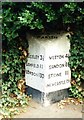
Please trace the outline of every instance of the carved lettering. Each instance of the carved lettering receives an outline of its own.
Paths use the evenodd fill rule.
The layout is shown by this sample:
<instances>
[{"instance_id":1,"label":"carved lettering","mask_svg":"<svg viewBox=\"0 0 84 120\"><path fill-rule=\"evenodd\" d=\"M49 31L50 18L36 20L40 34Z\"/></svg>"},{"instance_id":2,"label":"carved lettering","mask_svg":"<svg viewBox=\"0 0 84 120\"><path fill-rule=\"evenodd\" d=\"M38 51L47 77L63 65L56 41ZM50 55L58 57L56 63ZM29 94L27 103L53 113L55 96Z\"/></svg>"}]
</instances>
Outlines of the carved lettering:
<instances>
[{"instance_id":1,"label":"carved lettering","mask_svg":"<svg viewBox=\"0 0 84 120\"><path fill-rule=\"evenodd\" d=\"M44 61L44 56L42 55L40 55L40 60Z\"/></svg>"},{"instance_id":2,"label":"carved lettering","mask_svg":"<svg viewBox=\"0 0 84 120\"><path fill-rule=\"evenodd\" d=\"M44 74L40 73L40 78L44 79L42 78L44 78Z\"/></svg>"},{"instance_id":3,"label":"carved lettering","mask_svg":"<svg viewBox=\"0 0 84 120\"><path fill-rule=\"evenodd\" d=\"M63 84L69 83L71 81L67 79L68 80L64 80L62 81L56 82L49 84L47 84L47 87L58 86L62 85Z\"/></svg>"},{"instance_id":4,"label":"carved lettering","mask_svg":"<svg viewBox=\"0 0 84 120\"><path fill-rule=\"evenodd\" d=\"M66 62L63 64L50 65L49 64L49 69L59 68L68 67L68 62L64 61Z\"/></svg>"},{"instance_id":5,"label":"carved lettering","mask_svg":"<svg viewBox=\"0 0 84 120\"><path fill-rule=\"evenodd\" d=\"M58 74L54 73L48 75L48 79L61 76L61 71L60 73L56 73Z\"/></svg>"},{"instance_id":6,"label":"carved lettering","mask_svg":"<svg viewBox=\"0 0 84 120\"><path fill-rule=\"evenodd\" d=\"M26 74L28 74L34 76L39 77L43 79L44 78L44 74L40 73L36 73L28 70L26 70Z\"/></svg>"},{"instance_id":7,"label":"carved lettering","mask_svg":"<svg viewBox=\"0 0 84 120\"><path fill-rule=\"evenodd\" d=\"M55 65L49 65L49 69L57 68L61 68L65 67L65 64L57 64Z\"/></svg>"},{"instance_id":8,"label":"carved lettering","mask_svg":"<svg viewBox=\"0 0 84 120\"><path fill-rule=\"evenodd\" d=\"M65 71L65 75L69 75L69 71Z\"/></svg>"},{"instance_id":9,"label":"carved lettering","mask_svg":"<svg viewBox=\"0 0 84 120\"><path fill-rule=\"evenodd\" d=\"M51 84L47 84L47 87L51 87Z\"/></svg>"},{"instance_id":10,"label":"carved lettering","mask_svg":"<svg viewBox=\"0 0 84 120\"><path fill-rule=\"evenodd\" d=\"M69 56L69 54L67 54L66 53L65 58L68 58Z\"/></svg>"},{"instance_id":11,"label":"carved lettering","mask_svg":"<svg viewBox=\"0 0 84 120\"><path fill-rule=\"evenodd\" d=\"M64 60L64 55L56 55L54 56L49 56L49 60L61 59L63 58Z\"/></svg>"},{"instance_id":12,"label":"carved lettering","mask_svg":"<svg viewBox=\"0 0 84 120\"><path fill-rule=\"evenodd\" d=\"M25 65L31 67L35 68L39 68L43 69L43 64L36 64L32 63L28 63Z\"/></svg>"},{"instance_id":13,"label":"carved lettering","mask_svg":"<svg viewBox=\"0 0 84 120\"><path fill-rule=\"evenodd\" d=\"M31 55L29 54L28 58L33 59L40 60L44 61L44 56L42 55Z\"/></svg>"}]
</instances>

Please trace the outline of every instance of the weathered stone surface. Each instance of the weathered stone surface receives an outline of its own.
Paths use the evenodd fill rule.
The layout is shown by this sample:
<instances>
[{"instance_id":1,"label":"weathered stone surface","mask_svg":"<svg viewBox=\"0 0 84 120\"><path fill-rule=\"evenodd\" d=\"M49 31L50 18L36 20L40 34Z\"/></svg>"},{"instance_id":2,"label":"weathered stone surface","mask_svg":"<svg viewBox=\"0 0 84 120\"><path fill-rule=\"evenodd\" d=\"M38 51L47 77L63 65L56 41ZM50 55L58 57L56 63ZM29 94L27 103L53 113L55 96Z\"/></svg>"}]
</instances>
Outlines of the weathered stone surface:
<instances>
[{"instance_id":1,"label":"weathered stone surface","mask_svg":"<svg viewBox=\"0 0 84 120\"><path fill-rule=\"evenodd\" d=\"M32 95L32 99L33 99L37 102L41 104L43 105L41 106L45 106L45 107L49 105L59 101L63 99L68 97L68 89L65 89L57 91L47 93L47 94L43 92L41 92L28 86L27 87L27 95Z\"/></svg>"},{"instance_id":2,"label":"weathered stone surface","mask_svg":"<svg viewBox=\"0 0 84 120\"><path fill-rule=\"evenodd\" d=\"M33 98L38 99L36 100L41 102L41 103L46 105L51 103L62 99L68 95L66 89L70 87L71 72L69 67L68 66L68 60L70 45L70 43L67 37L68 34L66 33L61 33L60 36L58 34L54 35L42 35L41 37L37 37L35 36L30 38L29 41L29 53L28 60L25 66L25 71L26 85L28 85L29 86L28 93L32 94Z\"/></svg>"}]
</instances>

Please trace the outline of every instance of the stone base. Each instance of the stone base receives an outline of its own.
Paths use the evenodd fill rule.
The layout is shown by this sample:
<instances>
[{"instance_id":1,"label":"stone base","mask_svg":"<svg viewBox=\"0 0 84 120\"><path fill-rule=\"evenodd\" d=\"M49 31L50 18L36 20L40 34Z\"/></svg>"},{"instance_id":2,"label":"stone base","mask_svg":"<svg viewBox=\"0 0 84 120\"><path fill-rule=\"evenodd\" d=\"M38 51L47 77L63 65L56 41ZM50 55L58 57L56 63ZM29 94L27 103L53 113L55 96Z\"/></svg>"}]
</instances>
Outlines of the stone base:
<instances>
[{"instance_id":1,"label":"stone base","mask_svg":"<svg viewBox=\"0 0 84 120\"><path fill-rule=\"evenodd\" d=\"M51 104L59 101L65 99L63 98L67 98L69 96L68 89L65 89L53 92L47 93L42 92L32 88L28 86L27 85L27 89L26 92L27 90L27 95L32 95L32 99L39 103L43 106L47 106Z\"/></svg>"}]
</instances>

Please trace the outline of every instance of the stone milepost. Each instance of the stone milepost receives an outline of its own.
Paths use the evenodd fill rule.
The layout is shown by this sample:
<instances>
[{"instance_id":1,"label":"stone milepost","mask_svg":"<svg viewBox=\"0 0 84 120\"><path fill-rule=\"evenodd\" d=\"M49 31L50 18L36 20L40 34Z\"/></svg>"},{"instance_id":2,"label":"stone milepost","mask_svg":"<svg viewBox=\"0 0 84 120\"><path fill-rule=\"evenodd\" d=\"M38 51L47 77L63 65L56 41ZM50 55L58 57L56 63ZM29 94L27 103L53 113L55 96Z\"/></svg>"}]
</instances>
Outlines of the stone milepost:
<instances>
[{"instance_id":1,"label":"stone milepost","mask_svg":"<svg viewBox=\"0 0 84 120\"><path fill-rule=\"evenodd\" d=\"M64 33L61 33L60 36L56 37L53 37L51 40L50 37L45 39L46 38L41 37L39 38L35 37L31 37L29 41L29 54L27 63L25 65L25 71L26 85L32 89L34 89L30 91L32 95L34 92L34 90L38 91L41 93L43 93L45 97L42 98L45 99L43 98L47 99L42 101L46 102L44 101L49 101L51 100L46 100L48 99L53 99L51 97L49 98L49 95L47 94L52 93L53 93L57 94L54 92L61 90L69 88L71 85L70 86L71 73L70 69L68 65L68 60L70 45L68 38L65 36L68 34ZM47 96L45 95L48 95L48 97ZM42 97L41 95L40 97ZM33 91L33 93L32 92Z\"/></svg>"}]
</instances>

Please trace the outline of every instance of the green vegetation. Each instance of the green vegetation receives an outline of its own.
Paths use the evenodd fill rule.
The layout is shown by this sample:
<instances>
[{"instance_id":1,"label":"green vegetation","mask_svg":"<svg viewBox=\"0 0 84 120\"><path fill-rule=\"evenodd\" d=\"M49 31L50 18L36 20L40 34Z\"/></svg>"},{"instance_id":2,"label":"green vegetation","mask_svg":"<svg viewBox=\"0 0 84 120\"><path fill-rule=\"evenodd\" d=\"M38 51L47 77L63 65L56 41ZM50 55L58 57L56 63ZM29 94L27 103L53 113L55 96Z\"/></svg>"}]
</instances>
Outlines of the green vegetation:
<instances>
[{"instance_id":1,"label":"green vegetation","mask_svg":"<svg viewBox=\"0 0 84 120\"><path fill-rule=\"evenodd\" d=\"M34 2L28 3L21 3L15 2L17 3L9 2L6 2L2 3L2 10L3 8L2 15L3 19L2 20L2 40L3 44L2 57L2 78L3 82L2 87L3 93L0 100L0 112L6 117L13 115L11 113L15 114L17 113L15 107L16 106L20 106L28 104L29 96L28 98L25 94L24 87L24 68L26 60L26 58L28 54L28 43L26 39L26 35L28 31L33 33L38 31L39 34L44 32L48 32L63 30L70 32L71 36L70 38L71 44L71 51L70 49L71 55L70 60L70 64L72 75L72 86L70 89L70 95L76 98L80 98L82 99L84 95L84 93L82 85L84 82L84 75L83 71L84 67L84 53L83 55L84 49L84 3L43 3L39 2L39 3ZM23 86L22 88L18 85L23 82ZM11 112L12 110L16 112Z\"/></svg>"},{"instance_id":2,"label":"green vegetation","mask_svg":"<svg viewBox=\"0 0 84 120\"><path fill-rule=\"evenodd\" d=\"M71 72L72 78L72 82L71 80L72 85L70 89L71 93L71 96L77 98L83 99L84 95L84 71L83 73L84 67L84 58L83 60L84 56L84 37L81 31L75 31L75 32L70 39L71 43L71 52L70 50L71 54L70 61Z\"/></svg>"}]
</instances>

